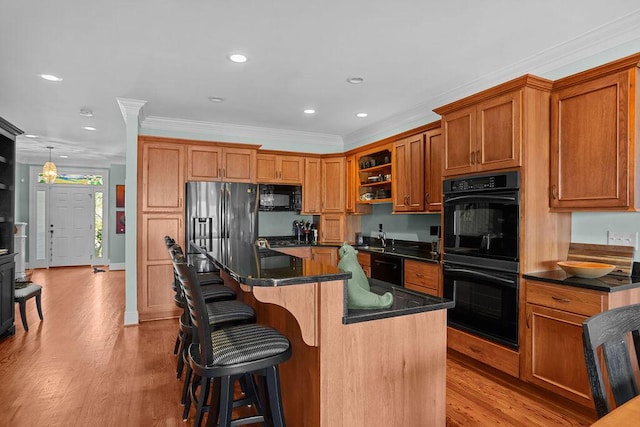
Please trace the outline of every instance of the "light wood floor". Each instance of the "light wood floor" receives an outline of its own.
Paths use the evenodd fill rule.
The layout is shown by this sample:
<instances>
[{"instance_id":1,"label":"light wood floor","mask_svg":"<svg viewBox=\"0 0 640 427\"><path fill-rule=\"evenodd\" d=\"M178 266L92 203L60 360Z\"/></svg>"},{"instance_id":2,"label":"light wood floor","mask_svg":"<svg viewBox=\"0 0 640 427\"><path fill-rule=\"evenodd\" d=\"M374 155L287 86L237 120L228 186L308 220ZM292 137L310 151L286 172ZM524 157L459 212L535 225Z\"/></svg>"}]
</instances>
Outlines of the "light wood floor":
<instances>
[{"instance_id":1,"label":"light wood floor","mask_svg":"<svg viewBox=\"0 0 640 427\"><path fill-rule=\"evenodd\" d=\"M177 326L177 320L146 322L138 326L123 327L124 297L124 271L94 273L90 267L75 267L33 271L32 280L44 286L42 298L44 321L39 322L33 298L27 302L30 330L25 334L16 310L16 335L0 340L0 426L185 426L181 416L182 408L179 404L180 382L175 377L175 358L173 348ZM450 355L448 363L447 396L447 424L451 426L556 426L587 425L595 419L591 414L550 403L531 387L520 386L499 373L486 370L463 356Z\"/></svg>"}]
</instances>

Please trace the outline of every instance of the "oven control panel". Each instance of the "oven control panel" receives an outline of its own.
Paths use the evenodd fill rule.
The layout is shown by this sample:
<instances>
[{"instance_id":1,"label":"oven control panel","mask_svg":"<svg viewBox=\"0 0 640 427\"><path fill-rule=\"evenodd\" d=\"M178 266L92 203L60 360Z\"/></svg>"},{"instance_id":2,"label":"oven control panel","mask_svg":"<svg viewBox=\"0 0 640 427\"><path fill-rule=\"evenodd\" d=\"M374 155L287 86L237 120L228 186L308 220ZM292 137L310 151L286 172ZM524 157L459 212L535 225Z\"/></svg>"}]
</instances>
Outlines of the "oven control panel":
<instances>
[{"instance_id":1,"label":"oven control panel","mask_svg":"<svg viewBox=\"0 0 640 427\"><path fill-rule=\"evenodd\" d=\"M505 173L486 175L480 175L465 177L450 179L444 181L444 193L453 193L474 191L498 189L515 189L519 188L519 176L518 172L505 172Z\"/></svg>"}]
</instances>

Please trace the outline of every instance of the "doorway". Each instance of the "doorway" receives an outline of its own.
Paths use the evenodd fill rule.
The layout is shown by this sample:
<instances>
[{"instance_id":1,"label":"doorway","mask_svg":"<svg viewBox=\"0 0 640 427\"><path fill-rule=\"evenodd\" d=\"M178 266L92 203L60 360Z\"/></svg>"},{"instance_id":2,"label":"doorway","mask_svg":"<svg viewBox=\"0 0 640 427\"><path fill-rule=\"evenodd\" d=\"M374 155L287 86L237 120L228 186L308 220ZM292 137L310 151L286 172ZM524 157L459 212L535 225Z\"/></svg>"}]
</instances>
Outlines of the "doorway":
<instances>
[{"instance_id":1,"label":"doorway","mask_svg":"<svg viewBox=\"0 0 640 427\"><path fill-rule=\"evenodd\" d=\"M108 221L102 221L108 209L107 179L108 171L100 169L92 170L68 169L60 170L60 174L54 183L48 184L41 181L41 169L35 166L30 168L30 179L34 184L30 186L29 257L29 268L38 268L87 265L103 265L108 262L107 249Z\"/></svg>"}]
</instances>

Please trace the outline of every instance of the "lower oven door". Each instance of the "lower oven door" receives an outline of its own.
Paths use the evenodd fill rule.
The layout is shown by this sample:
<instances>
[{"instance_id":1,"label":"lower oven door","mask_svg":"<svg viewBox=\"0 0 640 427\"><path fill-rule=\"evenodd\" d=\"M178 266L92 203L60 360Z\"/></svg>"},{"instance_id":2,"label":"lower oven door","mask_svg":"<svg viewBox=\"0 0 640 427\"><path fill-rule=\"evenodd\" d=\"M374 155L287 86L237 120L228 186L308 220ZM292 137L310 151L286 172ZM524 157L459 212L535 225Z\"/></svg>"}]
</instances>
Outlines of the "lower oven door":
<instances>
[{"instance_id":1,"label":"lower oven door","mask_svg":"<svg viewBox=\"0 0 640 427\"><path fill-rule=\"evenodd\" d=\"M501 272L460 265L445 263L443 269L443 289L444 297L455 301L455 307L448 310L448 324L453 327L458 328L514 349L518 349L518 277L517 273Z\"/></svg>"}]
</instances>

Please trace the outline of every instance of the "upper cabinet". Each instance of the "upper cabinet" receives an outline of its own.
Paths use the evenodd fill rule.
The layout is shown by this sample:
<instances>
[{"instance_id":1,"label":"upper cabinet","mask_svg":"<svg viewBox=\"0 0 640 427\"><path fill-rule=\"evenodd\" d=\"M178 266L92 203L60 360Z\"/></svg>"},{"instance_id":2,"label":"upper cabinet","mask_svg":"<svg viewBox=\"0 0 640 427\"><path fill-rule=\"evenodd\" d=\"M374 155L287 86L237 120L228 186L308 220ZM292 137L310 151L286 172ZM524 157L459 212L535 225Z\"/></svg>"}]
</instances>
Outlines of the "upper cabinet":
<instances>
[{"instance_id":1,"label":"upper cabinet","mask_svg":"<svg viewBox=\"0 0 640 427\"><path fill-rule=\"evenodd\" d=\"M551 107L551 174L550 205L552 209L563 210L636 210L639 206L636 184L636 170L637 156L635 147L637 118L636 102L640 93L637 88L638 78L638 63L640 55L631 56L554 82Z\"/></svg>"},{"instance_id":2,"label":"upper cabinet","mask_svg":"<svg viewBox=\"0 0 640 427\"><path fill-rule=\"evenodd\" d=\"M479 99L471 105L466 105L461 108L456 108L454 103L436 110L441 115L444 134L444 166L443 175L447 176L464 174L516 167L521 165L521 135L520 126L522 89L517 89L510 92L494 95L487 99Z\"/></svg>"},{"instance_id":3,"label":"upper cabinet","mask_svg":"<svg viewBox=\"0 0 640 427\"><path fill-rule=\"evenodd\" d=\"M331 157L321 159L320 189L321 191L321 213L345 213L345 193L346 189L345 168L345 157L340 157ZM318 176L316 176L314 179L318 180Z\"/></svg>"},{"instance_id":4,"label":"upper cabinet","mask_svg":"<svg viewBox=\"0 0 640 427\"><path fill-rule=\"evenodd\" d=\"M321 174L321 162L319 158L313 157L304 158L304 170L303 195L303 204L301 213L307 215L316 215L320 213L321 209L321 182L320 178Z\"/></svg>"},{"instance_id":5,"label":"upper cabinet","mask_svg":"<svg viewBox=\"0 0 640 427\"><path fill-rule=\"evenodd\" d=\"M299 156L294 155L266 154L261 152L257 154L257 183L276 183L300 185L303 181L304 177L304 158Z\"/></svg>"},{"instance_id":6,"label":"upper cabinet","mask_svg":"<svg viewBox=\"0 0 640 427\"><path fill-rule=\"evenodd\" d=\"M394 160L392 169L393 183L393 212L419 212L424 210L425 159L424 152L425 145L424 138L424 134L418 134L400 140L394 143L393 150L393 158Z\"/></svg>"},{"instance_id":7,"label":"upper cabinet","mask_svg":"<svg viewBox=\"0 0 640 427\"><path fill-rule=\"evenodd\" d=\"M392 154L393 148L392 144L386 144L371 149L360 152L356 155L356 163L354 166L356 170L356 175L354 179L356 187L354 191L356 207L360 204L387 203L392 202Z\"/></svg>"},{"instance_id":8,"label":"upper cabinet","mask_svg":"<svg viewBox=\"0 0 640 427\"><path fill-rule=\"evenodd\" d=\"M187 181L212 181L245 182L250 183L256 181L256 148L242 148L230 146L205 144L201 145L197 144L191 144L187 146Z\"/></svg>"},{"instance_id":9,"label":"upper cabinet","mask_svg":"<svg viewBox=\"0 0 640 427\"><path fill-rule=\"evenodd\" d=\"M161 142L152 138L144 138L145 142L141 142L141 154L139 158L139 172L141 176L138 193L142 202L142 212L182 212L184 208L184 183L185 149L184 145L167 142Z\"/></svg>"},{"instance_id":10,"label":"upper cabinet","mask_svg":"<svg viewBox=\"0 0 640 427\"><path fill-rule=\"evenodd\" d=\"M428 131L424 134L425 144L425 165L427 169L425 172L425 210L429 212L440 212L442 207L442 184L443 142L442 129L440 127Z\"/></svg>"}]
</instances>

